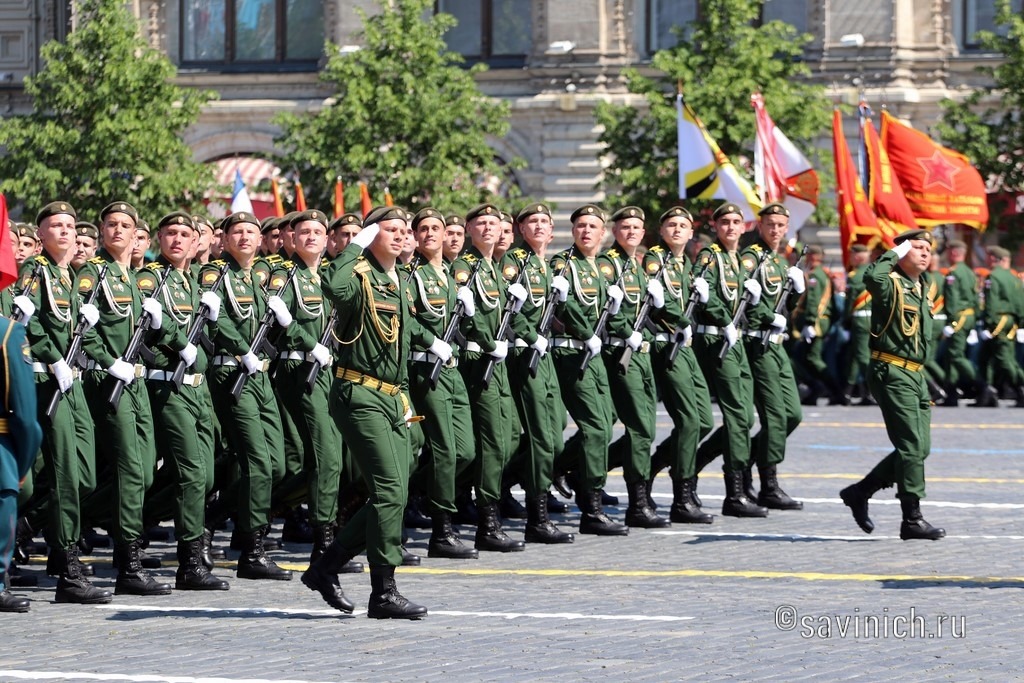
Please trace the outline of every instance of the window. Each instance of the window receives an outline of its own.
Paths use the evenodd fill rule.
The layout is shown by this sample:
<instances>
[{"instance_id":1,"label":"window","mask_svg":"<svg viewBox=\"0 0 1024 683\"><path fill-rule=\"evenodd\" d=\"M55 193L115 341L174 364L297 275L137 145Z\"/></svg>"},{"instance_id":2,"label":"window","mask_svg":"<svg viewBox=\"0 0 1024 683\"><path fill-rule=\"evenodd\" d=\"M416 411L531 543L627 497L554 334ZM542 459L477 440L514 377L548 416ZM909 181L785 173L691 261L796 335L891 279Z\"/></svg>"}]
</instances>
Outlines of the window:
<instances>
[{"instance_id":1,"label":"window","mask_svg":"<svg viewBox=\"0 0 1024 683\"><path fill-rule=\"evenodd\" d=\"M436 10L454 16L458 23L444 35L449 49L462 55L470 61L483 61L497 67L511 67L522 66L532 47L532 34L530 0L438 0Z\"/></svg>"},{"instance_id":2,"label":"window","mask_svg":"<svg viewBox=\"0 0 1024 683\"><path fill-rule=\"evenodd\" d=\"M988 31L1005 34L1005 27L996 26L996 0L954 0L953 5L954 32L962 49L975 50L982 48L976 36L979 31ZM1019 14L1022 10L1022 0L1011 0L1011 9Z\"/></svg>"},{"instance_id":3,"label":"window","mask_svg":"<svg viewBox=\"0 0 1024 683\"><path fill-rule=\"evenodd\" d=\"M324 38L322 0L183 0L181 16L181 60L183 64L217 65L253 68L269 64L291 64L297 67L314 68L323 51Z\"/></svg>"},{"instance_id":4,"label":"window","mask_svg":"<svg viewBox=\"0 0 1024 683\"><path fill-rule=\"evenodd\" d=\"M766 0L761 8L761 24L776 20L792 25L800 33L806 33L808 28L807 15L807 0Z\"/></svg>"},{"instance_id":5,"label":"window","mask_svg":"<svg viewBox=\"0 0 1024 683\"><path fill-rule=\"evenodd\" d=\"M662 49L672 48L678 43L679 37L676 31L676 27L687 27L699 19L699 0L647 0L647 53L652 54Z\"/></svg>"}]
</instances>

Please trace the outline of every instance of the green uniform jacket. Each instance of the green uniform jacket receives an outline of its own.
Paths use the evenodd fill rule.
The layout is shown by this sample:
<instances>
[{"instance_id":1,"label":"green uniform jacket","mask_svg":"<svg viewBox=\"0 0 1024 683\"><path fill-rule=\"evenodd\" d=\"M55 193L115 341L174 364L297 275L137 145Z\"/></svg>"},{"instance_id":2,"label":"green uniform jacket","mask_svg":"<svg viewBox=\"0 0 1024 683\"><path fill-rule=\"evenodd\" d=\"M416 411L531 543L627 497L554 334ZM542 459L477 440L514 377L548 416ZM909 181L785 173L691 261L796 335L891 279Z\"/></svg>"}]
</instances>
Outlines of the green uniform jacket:
<instances>
[{"instance_id":1,"label":"green uniform jacket","mask_svg":"<svg viewBox=\"0 0 1024 683\"><path fill-rule=\"evenodd\" d=\"M844 311L844 319L850 327L856 318L855 313L861 311L870 311L871 296L864 283L864 275L867 268L867 263L847 272L846 307ZM869 318L864 317L865 323Z\"/></svg>"},{"instance_id":2,"label":"green uniform jacket","mask_svg":"<svg viewBox=\"0 0 1024 683\"><path fill-rule=\"evenodd\" d=\"M963 329L965 325L969 327L973 321L973 316L977 315L978 300L976 275L963 261L950 268L946 275L943 290L947 319L947 323L957 330Z\"/></svg>"},{"instance_id":3,"label":"green uniform jacket","mask_svg":"<svg viewBox=\"0 0 1024 683\"><path fill-rule=\"evenodd\" d=\"M541 320L545 311L552 274L548 266L530 247L526 242L509 250L503 257L501 264L501 273L507 284L515 282L523 268L527 270L523 284L529 293L520 311L511 318L511 326L517 338L531 345L537 340Z\"/></svg>"},{"instance_id":4,"label":"green uniform jacket","mask_svg":"<svg viewBox=\"0 0 1024 683\"><path fill-rule=\"evenodd\" d=\"M828 332L832 308L832 287L830 278L823 268L819 266L807 274L806 287L803 297L796 307L793 313L796 329L799 331L808 326L813 326L818 337L822 337Z\"/></svg>"},{"instance_id":5,"label":"green uniform jacket","mask_svg":"<svg viewBox=\"0 0 1024 683\"><path fill-rule=\"evenodd\" d=\"M624 297L619 311L608 319L606 331L609 336L625 339L631 335L634 330L636 321L646 293L648 277L636 258L630 259L624 252L620 245L615 244L597 257L598 270L604 277L608 285L614 284L622 276L622 288ZM645 339L650 340L651 334L643 329Z\"/></svg>"},{"instance_id":6,"label":"green uniform jacket","mask_svg":"<svg viewBox=\"0 0 1024 683\"><path fill-rule=\"evenodd\" d=\"M689 296L691 268L684 255L676 257L663 242L648 249L643 260L643 269L649 279L661 277L665 292L665 306L660 309L651 309L650 319L659 332L673 333L677 327L683 328L692 323L684 315Z\"/></svg>"},{"instance_id":7,"label":"green uniform jacket","mask_svg":"<svg viewBox=\"0 0 1024 683\"><path fill-rule=\"evenodd\" d=\"M70 344L74 328L77 323L80 300L75 293L73 282L74 274L68 269L68 275L64 276L47 253L43 253L29 260L22 265L19 289L26 284L37 264L43 264L42 275L27 295L36 307L36 312L28 322L27 331L32 357L37 361L50 365L62 359ZM42 380L48 376L40 374ZM73 364L73 359L69 359L69 364Z\"/></svg>"},{"instance_id":8,"label":"green uniform jacket","mask_svg":"<svg viewBox=\"0 0 1024 683\"><path fill-rule=\"evenodd\" d=\"M189 271L183 272L173 268L167 260L161 255L157 260L147 265L137 276L139 288L145 297L152 296L166 268L172 267L158 300L163 305L163 325L165 332L159 344L155 344L150 348L154 355L153 361L146 364L151 368L172 371L177 368L180 358L179 353L187 344L187 333L192 324L194 316L200 305L200 295L198 282L193 279ZM193 373L205 373L208 360L202 346L197 343L197 356Z\"/></svg>"},{"instance_id":9,"label":"green uniform jacket","mask_svg":"<svg viewBox=\"0 0 1024 683\"><path fill-rule=\"evenodd\" d=\"M211 289L216 282L225 263L230 267L220 292L222 304L217 322L208 327L207 332L215 347L215 353L233 356L241 356L250 351L250 343L257 331L266 309L266 299L259 284L255 266L248 272L244 271L235 259L226 250L220 259L209 262L200 271L199 284L204 291Z\"/></svg>"},{"instance_id":10,"label":"green uniform jacket","mask_svg":"<svg viewBox=\"0 0 1024 683\"><path fill-rule=\"evenodd\" d=\"M890 249L874 263L867 267L864 277L865 284L872 297L871 336L869 348L922 364L928 357L928 348L931 338L931 324L930 305L922 283L907 276L898 266L898 255Z\"/></svg>"},{"instance_id":11,"label":"green uniform jacket","mask_svg":"<svg viewBox=\"0 0 1024 683\"><path fill-rule=\"evenodd\" d=\"M716 242L700 251L697 256L697 263L707 268L705 278L709 284L709 299L695 315L698 324L720 327L725 327L733 321L742 293L742 283L747 279L737 256L735 263L723 245Z\"/></svg>"},{"instance_id":12,"label":"green uniform jacket","mask_svg":"<svg viewBox=\"0 0 1024 683\"><path fill-rule=\"evenodd\" d=\"M747 329L761 331L767 330L773 323L775 316L775 309L785 290L784 286L788 275L788 262L777 253L771 250L763 240L759 239L741 252L740 259L745 275L749 277L763 257L765 259L757 278L762 288L762 294L758 304L746 308Z\"/></svg>"},{"instance_id":13,"label":"green uniform jacket","mask_svg":"<svg viewBox=\"0 0 1024 683\"><path fill-rule=\"evenodd\" d=\"M494 350L496 337L504 309L506 294L506 288L498 271L498 266L489 260L485 260L479 269L474 285L476 306L474 317L464 318L461 323L461 330L468 341L477 343L484 352L488 353ZM452 263L452 275L457 285L462 286L468 282L474 263L483 257L477 247L471 247Z\"/></svg>"},{"instance_id":14,"label":"green uniform jacket","mask_svg":"<svg viewBox=\"0 0 1024 683\"><path fill-rule=\"evenodd\" d=\"M452 312L456 303L456 285L450 273L450 265L443 260L439 271L424 259L417 267L410 284L415 303L414 310L415 316L423 333L414 345L415 351L426 351L435 338L442 338L451 318ZM458 346L453 343L453 355L458 355Z\"/></svg>"},{"instance_id":15,"label":"green uniform jacket","mask_svg":"<svg viewBox=\"0 0 1024 683\"><path fill-rule=\"evenodd\" d=\"M1000 266L995 266L984 283L984 302L983 323L985 328L995 336L1010 336L1015 333L1018 324L1024 316L1024 285L1010 270Z\"/></svg>"},{"instance_id":16,"label":"green uniform jacket","mask_svg":"<svg viewBox=\"0 0 1024 683\"><path fill-rule=\"evenodd\" d=\"M555 313L563 328L563 335L585 341L594 336L596 325L607 300L607 284L605 278L599 273L596 261L572 255L567 264L565 251L552 257L550 264L553 272L561 272L569 282L569 289L566 301L558 304Z\"/></svg>"},{"instance_id":17,"label":"green uniform jacket","mask_svg":"<svg viewBox=\"0 0 1024 683\"><path fill-rule=\"evenodd\" d=\"M316 271L312 269L300 259L296 261L282 261L271 274L272 290L277 290L273 285L284 284L279 294L293 316L293 322L279 333L276 339L276 348L281 351L294 351L311 352L324 333L331 308L329 302L324 298L322 283L322 270L327 268L328 262L323 260ZM298 266L291 282L284 282L293 264Z\"/></svg>"}]
</instances>

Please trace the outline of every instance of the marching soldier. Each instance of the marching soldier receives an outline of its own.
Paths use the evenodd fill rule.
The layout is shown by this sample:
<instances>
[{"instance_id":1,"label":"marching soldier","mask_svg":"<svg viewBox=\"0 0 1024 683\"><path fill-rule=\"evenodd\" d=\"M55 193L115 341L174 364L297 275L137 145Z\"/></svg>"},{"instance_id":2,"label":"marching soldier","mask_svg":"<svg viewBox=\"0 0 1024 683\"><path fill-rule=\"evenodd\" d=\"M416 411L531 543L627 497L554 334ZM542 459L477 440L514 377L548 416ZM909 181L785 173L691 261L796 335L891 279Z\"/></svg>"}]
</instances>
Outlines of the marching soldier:
<instances>
[{"instance_id":1,"label":"marching soldier","mask_svg":"<svg viewBox=\"0 0 1024 683\"><path fill-rule=\"evenodd\" d=\"M850 270L847 275L847 303L844 315L850 334L847 350L847 368L844 391L845 396L849 387L856 386L860 400L860 405L873 405L874 403L867 388L867 373L870 360L868 343L870 335L871 297L863 281L870 254L868 247L862 244L855 244L850 246Z\"/></svg>"},{"instance_id":2,"label":"marching soldier","mask_svg":"<svg viewBox=\"0 0 1024 683\"><path fill-rule=\"evenodd\" d=\"M793 314L795 328L800 331L801 344L796 345L795 355L809 386L810 394L802 401L806 405L815 405L819 397L826 392L830 395L830 404L846 403L829 371L823 356L827 335L831 325L832 297L832 281L822 266L824 252L819 245L810 245L805 255L806 289Z\"/></svg>"},{"instance_id":3,"label":"marching soldier","mask_svg":"<svg viewBox=\"0 0 1024 683\"><path fill-rule=\"evenodd\" d=\"M14 251L15 259L16 264L20 267L26 260L36 255L39 251L39 240L35 226L23 223L19 223L16 227L17 236L17 240Z\"/></svg>"},{"instance_id":4,"label":"marching soldier","mask_svg":"<svg viewBox=\"0 0 1024 683\"><path fill-rule=\"evenodd\" d=\"M334 260L348 245L353 237L362 229L361 221L355 214L347 213L333 220L329 225L329 234L327 256L329 260Z\"/></svg>"},{"instance_id":5,"label":"marching soldier","mask_svg":"<svg viewBox=\"0 0 1024 683\"><path fill-rule=\"evenodd\" d=\"M998 392L995 383L1003 381L1016 391L1017 407L1024 407L1024 372L1015 358L1015 344L1017 340L1018 322L1024 319L1024 284L1009 270L1010 252L1002 247L994 246L988 248L988 263L991 270L983 285L984 301L982 316L983 325L979 336L984 345L981 355L980 380L981 386L975 406L998 407Z\"/></svg>"},{"instance_id":6,"label":"marching soldier","mask_svg":"<svg viewBox=\"0 0 1024 683\"><path fill-rule=\"evenodd\" d=\"M881 256L865 273L865 282L872 296L870 388L881 409L887 432L894 448L863 480L842 490L840 496L862 530L870 534L875 527L868 514L868 501L875 492L896 484L903 514L900 535L903 540L916 539L936 540L945 536L945 531L928 523L921 514L920 501L925 495L925 474L924 461L930 450L930 399L923 372L931 332L930 303L926 297L920 277L927 269L931 254L932 238L928 230L916 229L902 233L894 239L896 246Z\"/></svg>"},{"instance_id":7,"label":"marching soldier","mask_svg":"<svg viewBox=\"0 0 1024 683\"><path fill-rule=\"evenodd\" d=\"M461 254L465 244L465 231L466 221L460 216L453 214L446 215L446 225L443 246L443 255L446 262L453 263Z\"/></svg>"},{"instance_id":8,"label":"marching soldier","mask_svg":"<svg viewBox=\"0 0 1024 683\"><path fill-rule=\"evenodd\" d=\"M75 226L76 236L76 247L70 264L73 271L76 272L90 259L95 257L98 244L98 227L87 221L78 221Z\"/></svg>"},{"instance_id":9,"label":"marching soldier","mask_svg":"<svg viewBox=\"0 0 1024 683\"><path fill-rule=\"evenodd\" d=\"M965 262L967 248L965 243L959 240L951 240L947 246L949 265L943 288L947 318L946 324L942 329L942 335L946 342L944 362L946 369L946 406L956 406L958 402L958 391L960 386L973 386L975 382L975 368L967 356L968 335L975 331L975 319L978 306L977 279L973 271Z\"/></svg>"},{"instance_id":10,"label":"marching soldier","mask_svg":"<svg viewBox=\"0 0 1024 683\"><path fill-rule=\"evenodd\" d=\"M282 244L281 231L280 227L283 217L267 217L261 224L261 242L259 252L260 256L266 256L272 254L276 254L280 251Z\"/></svg>"}]
</instances>

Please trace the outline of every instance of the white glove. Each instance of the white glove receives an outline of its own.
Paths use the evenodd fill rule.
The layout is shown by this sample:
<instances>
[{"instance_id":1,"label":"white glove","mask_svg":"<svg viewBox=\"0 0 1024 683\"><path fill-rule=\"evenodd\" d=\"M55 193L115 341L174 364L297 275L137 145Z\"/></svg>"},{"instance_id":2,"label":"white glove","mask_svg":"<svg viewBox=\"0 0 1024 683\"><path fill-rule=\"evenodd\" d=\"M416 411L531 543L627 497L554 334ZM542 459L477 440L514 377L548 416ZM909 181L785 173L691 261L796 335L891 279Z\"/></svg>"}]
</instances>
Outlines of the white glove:
<instances>
[{"instance_id":1,"label":"white glove","mask_svg":"<svg viewBox=\"0 0 1024 683\"><path fill-rule=\"evenodd\" d=\"M951 325L947 325L942 328L942 335L944 338L948 338L956 334L954 329Z\"/></svg>"},{"instance_id":2,"label":"white glove","mask_svg":"<svg viewBox=\"0 0 1024 683\"><path fill-rule=\"evenodd\" d=\"M508 344L507 340L495 340L495 349L489 353L498 361L504 360L507 356L508 352Z\"/></svg>"},{"instance_id":3,"label":"white glove","mask_svg":"<svg viewBox=\"0 0 1024 683\"><path fill-rule=\"evenodd\" d=\"M267 306L273 313L278 323L281 327L286 328L292 323L292 316L285 303L278 295L271 295L267 300Z\"/></svg>"},{"instance_id":4,"label":"white glove","mask_svg":"<svg viewBox=\"0 0 1024 683\"><path fill-rule=\"evenodd\" d=\"M607 288L607 296L613 302L609 310L611 315L615 315L619 312L624 295L623 290L614 283Z\"/></svg>"},{"instance_id":5,"label":"white glove","mask_svg":"<svg viewBox=\"0 0 1024 683\"><path fill-rule=\"evenodd\" d=\"M24 323L27 323L29 319L33 316L36 309L31 300L26 296L22 295L14 296L13 304L20 310L24 317Z\"/></svg>"},{"instance_id":6,"label":"white glove","mask_svg":"<svg viewBox=\"0 0 1024 683\"><path fill-rule=\"evenodd\" d=\"M599 356L602 345L601 339L595 335L585 341L585 345L588 352L593 356Z\"/></svg>"},{"instance_id":7,"label":"white glove","mask_svg":"<svg viewBox=\"0 0 1024 683\"><path fill-rule=\"evenodd\" d=\"M144 300L142 304L142 309L150 315L150 328L156 330L162 329L162 306L159 301L152 297Z\"/></svg>"},{"instance_id":8,"label":"white glove","mask_svg":"<svg viewBox=\"0 0 1024 683\"><path fill-rule=\"evenodd\" d=\"M796 266L792 266L787 271L787 275L793 284L793 291L801 295L805 290L806 285L805 280L805 276L802 270Z\"/></svg>"},{"instance_id":9,"label":"white glove","mask_svg":"<svg viewBox=\"0 0 1024 683\"><path fill-rule=\"evenodd\" d=\"M801 336L804 341L808 343L812 342L817 336L814 326L809 325L804 327L801 333Z\"/></svg>"},{"instance_id":10,"label":"white glove","mask_svg":"<svg viewBox=\"0 0 1024 683\"><path fill-rule=\"evenodd\" d=\"M693 333L691 325L688 325L684 328L677 328L676 334L680 339L680 343L682 346L686 346L692 338L692 333Z\"/></svg>"},{"instance_id":11,"label":"white glove","mask_svg":"<svg viewBox=\"0 0 1024 683\"><path fill-rule=\"evenodd\" d=\"M352 238L351 243L357 244L363 249L367 248L380 231L379 225L375 223L362 229L359 233Z\"/></svg>"},{"instance_id":12,"label":"white glove","mask_svg":"<svg viewBox=\"0 0 1024 683\"><path fill-rule=\"evenodd\" d=\"M647 293L651 299L651 304L654 308L659 309L663 308L665 304L665 297L664 288L660 280L654 279L648 280L647 289Z\"/></svg>"},{"instance_id":13,"label":"white glove","mask_svg":"<svg viewBox=\"0 0 1024 683\"><path fill-rule=\"evenodd\" d=\"M83 303L80 309L80 313L86 321L87 325L90 329L96 325L100 316L99 312L95 305L88 303Z\"/></svg>"},{"instance_id":14,"label":"white glove","mask_svg":"<svg viewBox=\"0 0 1024 683\"><path fill-rule=\"evenodd\" d=\"M240 357L240 360L247 373L250 375L254 374L262 368L262 362L256 354L250 350L250 351Z\"/></svg>"},{"instance_id":15,"label":"white glove","mask_svg":"<svg viewBox=\"0 0 1024 683\"><path fill-rule=\"evenodd\" d=\"M781 332L786 329L787 325L787 321L786 317L782 315L777 313L774 317L773 321L770 326L773 331L777 333Z\"/></svg>"},{"instance_id":16,"label":"white glove","mask_svg":"<svg viewBox=\"0 0 1024 683\"><path fill-rule=\"evenodd\" d=\"M506 292L508 296L514 298L514 303L512 309L513 312L519 312L521 309L526 299L528 294L524 286L519 283L513 283L508 288Z\"/></svg>"},{"instance_id":17,"label":"white glove","mask_svg":"<svg viewBox=\"0 0 1024 683\"><path fill-rule=\"evenodd\" d=\"M901 259L908 254L912 247L911 240L906 240L901 243L893 248L893 252Z\"/></svg>"},{"instance_id":18,"label":"white glove","mask_svg":"<svg viewBox=\"0 0 1024 683\"><path fill-rule=\"evenodd\" d=\"M538 351L542 358L547 352L549 344L548 339L542 335L538 335L537 339L529 346Z\"/></svg>"},{"instance_id":19,"label":"white glove","mask_svg":"<svg viewBox=\"0 0 1024 683\"><path fill-rule=\"evenodd\" d=\"M993 334L986 329L982 329L979 336L982 341L988 341L993 339Z\"/></svg>"},{"instance_id":20,"label":"white glove","mask_svg":"<svg viewBox=\"0 0 1024 683\"><path fill-rule=\"evenodd\" d=\"M634 330L625 340L627 345L635 352L639 350L643 340L643 336L640 331Z\"/></svg>"},{"instance_id":21,"label":"white glove","mask_svg":"<svg viewBox=\"0 0 1024 683\"><path fill-rule=\"evenodd\" d=\"M569 287L569 281L561 275L557 275L552 279L551 286L557 293L557 301L561 303L565 302L567 299Z\"/></svg>"},{"instance_id":22,"label":"white glove","mask_svg":"<svg viewBox=\"0 0 1024 683\"><path fill-rule=\"evenodd\" d=\"M185 364L187 366L192 366L196 360L198 351L196 345L189 343L179 351L179 356Z\"/></svg>"},{"instance_id":23,"label":"white glove","mask_svg":"<svg viewBox=\"0 0 1024 683\"><path fill-rule=\"evenodd\" d=\"M330 367L333 362L333 357L331 351L324 345L318 342L310 352L316 362L322 367Z\"/></svg>"},{"instance_id":24,"label":"white glove","mask_svg":"<svg viewBox=\"0 0 1024 683\"><path fill-rule=\"evenodd\" d=\"M63 358L54 363L49 367L57 381L59 389L62 393L66 393L73 386L73 374L71 368Z\"/></svg>"},{"instance_id":25,"label":"white glove","mask_svg":"<svg viewBox=\"0 0 1024 683\"><path fill-rule=\"evenodd\" d=\"M966 341L968 345L973 345L977 344L979 340L977 331L973 328L968 334Z\"/></svg>"},{"instance_id":26,"label":"white glove","mask_svg":"<svg viewBox=\"0 0 1024 683\"><path fill-rule=\"evenodd\" d=\"M447 363L452 358L453 352L452 346L439 337L435 337L429 348L430 352L439 358L443 363Z\"/></svg>"},{"instance_id":27,"label":"white glove","mask_svg":"<svg viewBox=\"0 0 1024 683\"><path fill-rule=\"evenodd\" d=\"M705 304L708 302L709 298L710 288L708 283L702 276L694 279L692 286L694 290L698 293L698 298L700 303Z\"/></svg>"},{"instance_id":28,"label":"white glove","mask_svg":"<svg viewBox=\"0 0 1024 683\"><path fill-rule=\"evenodd\" d=\"M218 295L211 291L202 292L200 299L201 304L205 304L209 311L209 321L216 322L218 318L221 305L221 299Z\"/></svg>"},{"instance_id":29,"label":"white glove","mask_svg":"<svg viewBox=\"0 0 1024 683\"><path fill-rule=\"evenodd\" d=\"M739 336L736 326L730 322L723 330L728 347L731 348L737 343Z\"/></svg>"},{"instance_id":30,"label":"white glove","mask_svg":"<svg viewBox=\"0 0 1024 683\"><path fill-rule=\"evenodd\" d=\"M464 316L471 319L475 313L475 302L473 292L467 287L460 287L457 291L457 300L462 302L464 306Z\"/></svg>"},{"instance_id":31,"label":"white glove","mask_svg":"<svg viewBox=\"0 0 1024 683\"><path fill-rule=\"evenodd\" d=\"M132 383L135 378L135 367L118 357L114 362L106 371L109 374L119 380L123 381L126 385Z\"/></svg>"},{"instance_id":32,"label":"white glove","mask_svg":"<svg viewBox=\"0 0 1024 683\"><path fill-rule=\"evenodd\" d=\"M744 290L750 294L750 305L755 306L760 302L762 290L760 283L756 280L752 279L748 279L744 281L743 286Z\"/></svg>"},{"instance_id":33,"label":"white glove","mask_svg":"<svg viewBox=\"0 0 1024 683\"><path fill-rule=\"evenodd\" d=\"M1020 329L1018 329L1016 333L1016 342L1019 343L1024 343L1024 328Z\"/></svg>"},{"instance_id":34,"label":"white glove","mask_svg":"<svg viewBox=\"0 0 1024 683\"><path fill-rule=\"evenodd\" d=\"M411 407L406 410L406 411L403 417L407 427L411 427L412 422L411 422L414 416L413 412Z\"/></svg>"}]
</instances>

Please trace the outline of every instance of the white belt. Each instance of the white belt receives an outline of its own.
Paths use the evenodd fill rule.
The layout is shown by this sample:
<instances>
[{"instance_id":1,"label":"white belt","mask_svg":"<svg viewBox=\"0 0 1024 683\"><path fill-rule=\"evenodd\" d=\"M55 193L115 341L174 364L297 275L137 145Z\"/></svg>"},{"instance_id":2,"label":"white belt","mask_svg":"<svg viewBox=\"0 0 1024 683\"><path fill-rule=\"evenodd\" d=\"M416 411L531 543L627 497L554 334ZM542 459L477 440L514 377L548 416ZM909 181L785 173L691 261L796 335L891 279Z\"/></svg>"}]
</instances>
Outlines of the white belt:
<instances>
[{"instance_id":1,"label":"white belt","mask_svg":"<svg viewBox=\"0 0 1024 683\"><path fill-rule=\"evenodd\" d=\"M529 344L528 344L522 339L516 338L514 341L514 348L529 348Z\"/></svg>"},{"instance_id":2,"label":"white belt","mask_svg":"<svg viewBox=\"0 0 1024 683\"><path fill-rule=\"evenodd\" d=\"M133 366L134 370L134 377L138 379L146 376L146 369L144 365L140 364L136 364ZM85 363L85 370L95 370L106 371L106 369L101 367L96 361L90 360Z\"/></svg>"},{"instance_id":3,"label":"white belt","mask_svg":"<svg viewBox=\"0 0 1024 683\"><path fill-rule=\"evenodd\" d=\"M674 333L660 332L655 334L655 341L660 342L675 342L677 335ZM692 343L692 335L682 347L691 347Z\"/></svg>"},{"instance_id":4,"label":"white belt","mask_svg":"<svg viewBox=\"0 0 1024 683\"><path fill-rule=\"evenodd\" d=\"M552 340L552 345L557 348L571 348L577 350L585 350L586 346L585 342L577 339L561 337L557 337Z\"/></svg>"},{"instance_id":5,"label":"white belt","mask_svg":"<svg viewBox=\"0 0 1024 683\"><path fill-rule=\"evenodd\" d=\"M723 329L715 326L705 325L697 325L695 332L701 334L722 336L724 333Z\"/></svg>"},{"instance_id":6,"label":"white belt","mask_svg":"<svg viewBox=\"0 0 1024 683\"><path fill-rule=\"evenodd\" d=\"M779 344L786 340L786 336L784 333L778 332L780 333L774 333L769 336L769 342L773 344ZM763 335L764 331L748 330L743 332L745 336L754 338L763 339Z\"/></svg>"},{"instance_id":7,"label":"white belt","mask_svg":"<svg viewBox=\"0 0 1024 683\"><path fill-rule=\"evenodd\" d=\"M852 317L871 317L871 310L857 310L852 313Z\"/></svg>"},{"instance_id":8,"label":"white belt","mask_svg":"<svg viewBox=\"0 0 1024 683\"><path fill-rule=\"evenodd\" d=\"M316 362L316 360L311 353L299 351L287 351L279 354L279 358L283 360L299 360L311 362Z\"/></svg>"},{"instance_id":9,"label":"white belt","mask_svg":"<svg viewBox=\"0 0 1024 683\"><path fill-rule=\"evenodd\" d=\"M413 361L432 363L432 364L439 360L438 356L431 352L413 351L410 356ZM447 363L443 363L444 367L458 367L458 359L453 356Z\"/></svg>"},{"instance_id":10,"label":"white belt","mask_svg":"<svg viewBox=\"0 0 1024 683\"><path fill-rule=\"evenodd\" d=\"M163 381L172 381L174 373L173 371L159 370L148 370L146 377L150 380ZM205 378L203 374L197 373L195 374L184 374L182 378L182 386L199 387L203 382Z\"/></svg>"},{"instance_id":11,"label":"white belt","mask_svg":"<svg viewBox=\"0 0 1024 683\"><path fill-rule=\"evenodd\" d=\"M240 363L236 357L227 355L215 355L211 360L211 365L216 366L222 366L237 367ZM269 370L270 362L269 360L264 359L256 370L257 373L261 372L265 372Z\"/></svg>"},{"instance_id":12,"label":"white belt","mask_svg":"<svg viewBox=\"0 0 1024 683\"><path fill-rule=\"evenodd\" d=\"M46 364L39 362L32 362L32 368L35 373L44 374L52 374L51 370ZM80 376L80 370L76 367L72 367L71 370L73 379L78 379Z\"/></svg>"},{"instance_id":13,"label":"white belt","mask_svg":"<svg viewBox=\"0 0 1024 683\"><path fill-rule=\"evenodd\" d=\"M618 337L609 337L607 344L607 346L616 347L623 347L627 346L626 340ZM634 352L644 354L649 353L650 347L650 343L645 340L641 342L640 348Z\"/></svg>"}]
</instances>

